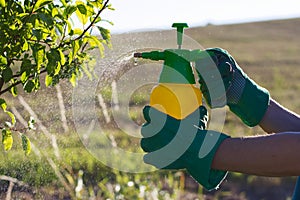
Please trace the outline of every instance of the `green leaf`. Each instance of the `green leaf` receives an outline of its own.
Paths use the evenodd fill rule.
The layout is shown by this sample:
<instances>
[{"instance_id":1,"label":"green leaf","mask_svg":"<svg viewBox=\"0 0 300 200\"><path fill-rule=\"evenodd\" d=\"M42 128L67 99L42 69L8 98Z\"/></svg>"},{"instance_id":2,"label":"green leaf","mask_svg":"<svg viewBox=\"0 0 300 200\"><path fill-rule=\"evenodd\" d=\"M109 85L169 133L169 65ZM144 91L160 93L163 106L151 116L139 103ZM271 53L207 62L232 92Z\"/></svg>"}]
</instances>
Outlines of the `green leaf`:
<instances>
[{"instance_id":1,"label":"green leaf","mask_svg":"<svg viewBox=\"0 0 300 200\"><path fill-rule=\"evenodd\" d=\"M7 61L6 57L0 55L0 64L3 65L7 65Z\"/></svg>"},{"instance_id":2,"label":"green leaf","mask_svg":"<svg viewBox=\"0 0 300 200\"><path fill-rule=\"evenodd\" d=\"M53 59L57 62L61 60L60 52L56 49L51 49L50 52L51 57L52 55L52 59Z\"/></svg>"},{"instance_id":3,"label":"green leaf","mask_svg":"<svg viewBox=\"0 0 300 200\"><path fill-rule=\"evenodd\" d=\"M87 10L84 4L78 4L77 7L81 14L86 15L87 14Z\"/></svg>"},{"instance_id":4,"label":"green leaf","mask_svg":"<svg viewBox=\"0 0 300 200\"><path fill-rule=\"evenodd\" d=\"M48 75L46 75L45 79L45 83L46 87L50 86L52 83L53 77L52 77Z\"/></svg>"},{"instance_id":5,"label":"green leaf","mask_svg":"<svg viewBox=\"0 0 300 200\"><path fill-rule=\"evenodd\" d=\"M99 52L102 59L104 56L104 49L103 45L100 41L96 36L90 36L88 41L91 47L95 47L96 46L99 50Z\"/></svg>"},{"instance_id":6,"label":"green leaf","mask_svg":"<svg viewBox=\"0 0 300 200\"><path fill-rule=\"evenodd\" d=\"M13 143L13 139L11 131L6 129L2 129L2 143L4 147L5 152L6 151L9 151L12 147Z\"/></svg>"},{"instance_id":7,"label":"green leaf","mask_svg":"<svg viewBox=\"0 0 300 200\"><path fill-rule=\"evenodd\" d=\"M22 82L23 84L28 78L27 72L26 71L22 73L20 79Z\"/></svg>"},{"instance_id":8,"label":"green leaf","mask_svg":"<svg viewBox=\"0 0 300 200\"><path fill-rule=\"evenodd\" d=\"M98 28L103 39L107 41L110 41L111 37L110 32L109 30L102 27L98 26Z\"/></svg>"},{"instance_id":9,"label":"green leaf","mask_svg":"<svg viewBox=\"0 0 300 200\"><path fill-rule=\"evenodd\" d=\"M106 22L113 26L114 24L114 23L108 20L103 19L100 21L105 22Z\"/></svg>"},{"instance_id":10,"label":"green leaf","mask_svg":"<svg viewBox=\"0 0 300 200\"><path fill-rule=\"evenodd\" d=\"M35 88L35 83L31 80L27 80L24 85L23 87L26 92L28 93L32 92Z\"/></svg>"},{"instance_id":11,"label":"green leaf","mask_svg":"<svg viewBox=\"0 0 300 200\"><path fill-rule=\"evenodd\" d=\"M109 10L113 10L114 12L115 9L115 7L114 9L110 3L107 7Z\"/></svg>"},{"instance_id":12,"label":"green leaf","mask_svg":"<svg viewBox=\"0 0 300 200\"><path fill-rule=\"evenodd\" d=\"M16 16L21 19L29 15L29 13L21 13Z\"/></svg>"},{"instance_id":13,"label":"green leaf","mask_svg":"<svg viewBox=\"0 0 300 200\"><path fill-rule=\"evenodd\" d=\"M9 82L11 79L13 75L12 69L9 67L8 67L4 69L2 73L2 77L5 83Z\"/></svg>"},{"instance_id":14,"label":"green leaf","mask_svg":"<svg viewBox=\"0 0 300 200\"><path fill-rule=\"evenodd\" d=\"M51 16L54 17L59 14L58 8L53 8L51 12Z\"/></svg>"},{"instance_id":15,"label":"green leaf","mask_svg":"<svg viewBox=\"0 0 300 200\"><path fill-rule=\"evenodd\" d=\"M63 15L67 18L74 13L77 9L77 7L73 5L68 5L64 11Z\"/></svg>"},{"instance_id":16,"label":"green leaf","mask_svg":"<svg viewBox=\"0 0 300 200\"><path fill-rule=\"evenodd\" d=\"M77 86L76 85L76 75L73 73L70 79L69 79L73 87Z\"/></svg>"},{"instance_id":17,"label":"green leaf","mask_svg":"<svg viewBox=\"0 0 300 200\"><path fill-rule=\"evenodd\" d=\"M68 29L68 34L72 35L71 34L73 25L72 27L72 24L69 22L71 21L65 21L67 25Z\"/></svg>"},{"instance_id":18,"label":"green leaf","mask_svg":"<svg viewBox=\"0 0 300 200\"><path fill-rule=\"evenodd\" d=\"M81 1L76 1L76 4L78 9L76 10L76 14L81 23L84 25L87 23L88 19L87 10L83 2Z\"/></svg>"},{"instance_id":19,"label":"green leaf","mask_svg":"<svg viewBox=\"0 0 300 200\"><path fill-rule=\"evenodd\" d=\"M41 13L36 14L38 15L38 19L40 19L40 21L45 22L48 27L51 26L53 26L54 22L53 22L54 20L52 16L48 14L42 13Z\"/></svg>"},{"instance_id":20,"label":"green leaf","mask_svg":"<svg viewBox=\"0 0 300 200\"><path fill-rule=\"evenodd\" d=\"M91 2L87 3L86 7L87 11L87 16L90 17L96 14L94 8L95 7L91 4L89 3Z\"/></svg>"},{"instance_id":21,"label":"green leaf","mask_svg":"<svg viewBox=\"0 0 300 200\"><path fill-rule=\"evenodd\" d=\"M27 51L29 48L28 42L25 40L22 48L22 51Z\"/></svg>"},{"instance_id":22,"label":"green leaf","mask_svg":"<svg viewBox=\"0 0 300 200\"><path fill-rule=\"evenodd\" d=\"M60 36L64 33L64 26L61 24L57 24L59 23L55 24L55 28L57 28L55 30L57 34L59 32L60 33L59 37Z\"/></svg>"},{"instance_id":23,"label":"green leaf","mask_svg":"<svg viewBox=\"0 0 300 200\"><path fill-rule=\"evenodd\" d=\"M26 135L22 134L21 136L22 140L22 147L25 154L27 156L30 154L31 150L31 143L29 139Z\"/></svg>"},{"instance_id":24,"label":"green leaf","mask_svg":"<svg viewBox=\"0 0 300 200\"><path fill-rule=\"evenodd\" d=\"M34 57L37 67L38 71L40 69L42 64L44 60L44 48L43 46L39 44L35 44L32 48L33 53L33 57Z\"/></svg>"},{"instance_id":25,"label":"green leaf","mask_svg":"<svg viewBox=\"0 0 300 200\"><path fill-rule=\"evenodd\" d=\"M0 99L0 105L3 111L6 112L7 105L5 100L1 98Z\"/></svg>"},{"instance_id":26,"label":"green leaf","mask_svg":"<svg viewBox=\"0 0 300 200\"><path fill-rule=\"evenodd\" d=\"M32 62L32 60L25 58L24 58L22 62L20 71L22 72L21 78L22 82L26 82L23 80L27 80L28 76L29 76L33 69L33 67L31 66L33 66L31 62Z\"/></svg>"},{"instance_id":27,"label":"green leaf","mask_svg":"<svg viewBox=\"0 0 300 200\"><path fill-rule=\"evenodd\" d=\"M64 53L59 49L58 50L60 55L60 59L61 65L64 65L66 61Z\"/></svg>"},{"instance_id":28,"label":"green leaf","mask_svg":"<svg viewBox=\"0 0 300 200\"><path fill-rule=\"evenodd\" d=\"M67 4L65 0L61 0L60 2L62 3L64 7L68 5Z\"/></svg>"},{"instance_id":29,"label":"green leaf","mask_svg":"<svg viewBox=\"0 0 300 200\"><path fill-rule=\"evenodd\" d=\"M10 119L11 117L12 125L15 125L16 121L14 114L9 111L7 111L7 105L4 99L0 98L0 105L3 111L8 115L9 115Z\"/></svg>"},{"instance_id":30,"label":"green leaf","mask_svg":"<svg viewBox=\"0 0 300 200\"><path fill-rule=\"evenodd\" d=\"M34 90L36 90L40 88L40 86L39 77L35 77L37 78L33 79L34 85Z\"/></svg>"},{"instance_id":31,"label":"green leaf","mask_svg":"<svg viewBox=\"0 0 300 200\"><path fill-rule=\"evenodd\" d=\"M58 75L61 69L61 64L58 62L54 72L54 75Z\"/></svg>"},{"instance_id":32,"label":"green leaf","mask_svg":"<svg viewBox=\"0 0 300 200\"><path fill-rule=\"evenodd\" d=\"M52 49L48 52L47 52L46 56L48 60L48 63L46 68L48 73L48 74L53 75L55 72L59 63L61 62L61 53L56 49Z\"/></svg>"},{"instance_id":33,"label":"green leaf","mask_svg":"<svg viewBox=\"0 0 300 200\"><path fill-rule=\"evenodd\" d=\"M37 0L36 4L35 5L33 10L35 11L39 9L49 3L53 2L53 0Z\"/></svg>"},{"instance_id":34,"label":"green leaf","mask_svg":"<svg viewBox=\"0 0 300 200\"><path fill-rule=\"evenodd\" d=\"M12 87L11 90L12 95L15 97L16 97L18 93L17 88L18 87Z\"/></svg>"},{"instance_id":35,"label":"green leaf","mask_svg":"<svg viewBox=\"0 0 300 200\"><path fill-rule=\"evenodd\" d=\"M79 28L75 28L73 31L73 34L77 35L81 35L83 32L83 30Z\"/></svg>"},{"instance_id":36,"label":"green leaf","mask_svg":"<svg viewBox=\"0 0 300 200\"><path fill-rule=\"evenodd\" d=\"M12 112L8 111L6 111L6 115L7 113L11 119L12 125L13 127L15 125L16 121L15 116Z\"/></svg>"},{"instance_id":37,"label":"green leaf","mask_svg":"<svg viewBox=\"0 0 300 200\"><path fill-rule=\"evenodd\" d=\"M79 41L77 40L73 40L71 43L73 49L72 52L72 56L71 63L72 61L76 56L80 48Z\"/></svg>"},{"instance_id":38,"label":"green leaf","mask_svg":"<svg viewBox=\"0 0 300 200\"><path fill-rule=\"evenodd\" d=\"M103 19L99 16L95 21L95 25L96 24L102 20ZM91 19L90 21L92 21Z\"/></svg>"},{"instance_id":39,"label":"green leaf","mask_svg":"<svg viewBox=\"0 0 300 200\"><path fill-rule=\"evenodd\" d=\"M37 29L33 29L32 31L33 37L34 35L39 42L41 40L43 36L41 30Z\"/></svg>"},{"instance_id":40,"label":"green leaf","mask_svg":"<svg viewBox=\"0 0 300 200\"><path fill-rule=\"evenodd\" d=\"M6 5L5 0L0 0L0 5L1 7L5 7Z\"/></svg>"},{"instance_id":41,"label":"green leaf","mask_svg":"<svg viewBox=\"0 0 300 200\"><path fill-rule=\"evenodd\" d=\"M68 64L70 65L72 63L74 56L73 55L73 51L70 51L68 55Z\"/></svg>"},{"instance_id":42,"label":"green leaf","mask_svg":"<svg viewBox=\"0 0 300 200\"><path fill-rule=\"evenodd\" d=\"M101 0L94 0L96 1L91 1L90 3L97 8L101 9L103 5L103 1Z\"/></svg>"}]
</instances>

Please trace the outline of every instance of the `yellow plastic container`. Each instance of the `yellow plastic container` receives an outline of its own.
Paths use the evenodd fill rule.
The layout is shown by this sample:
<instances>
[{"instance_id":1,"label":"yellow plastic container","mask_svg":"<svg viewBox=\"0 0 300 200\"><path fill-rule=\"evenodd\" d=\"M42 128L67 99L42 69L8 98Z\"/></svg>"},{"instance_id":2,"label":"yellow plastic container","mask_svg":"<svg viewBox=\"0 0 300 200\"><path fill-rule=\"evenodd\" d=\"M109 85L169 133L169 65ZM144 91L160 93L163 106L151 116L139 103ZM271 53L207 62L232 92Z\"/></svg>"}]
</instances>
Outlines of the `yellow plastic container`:
<instances>
[{"instance_id":1,"label":"yellow plastic container","mask_svg":"<svg viewBox=\"0 0 300 200\"><path fill-rule=\"evenodd\" d=\"M192 113L202 105L202 95L201 91L192 84L185 84L165 83L161 83L154 87L150 96L150 105L160 111L180 120L183 119Z\"/></svg>"}]
</instances>

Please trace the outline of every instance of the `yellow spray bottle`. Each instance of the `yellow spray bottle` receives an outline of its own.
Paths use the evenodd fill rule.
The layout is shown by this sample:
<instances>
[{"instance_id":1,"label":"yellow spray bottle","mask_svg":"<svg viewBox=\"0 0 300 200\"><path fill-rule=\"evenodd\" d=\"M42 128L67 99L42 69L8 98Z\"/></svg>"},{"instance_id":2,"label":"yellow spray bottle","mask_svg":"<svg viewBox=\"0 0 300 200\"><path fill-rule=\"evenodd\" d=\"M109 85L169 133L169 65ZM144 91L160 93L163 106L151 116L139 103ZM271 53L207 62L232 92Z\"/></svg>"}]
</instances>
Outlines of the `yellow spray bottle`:
<instances>
[{"instance_id":1,"label":"yellow spray bottle","mask_svg":"<svg viewBox=\"0 0 300 200\"><path fill-rule=\"evenodd\" d=\"M189 26L185 23L175 23L171 26L177 28L177 39L178 49L167 49L163 51L155 51L139 53L135 53L133 57L137 57L154 60L163 60L164 62L160 76L158 85L153 88L150 97L150 105L158 110L167 114L179 120L183 119L192 113L202 105L202 94L199 88L195 87L195 80L193 71L191 66L191 62L196 61L201 54L202 50L195 50L181 49L182 41L183 29Z\"/></svg>"}]
</instances>

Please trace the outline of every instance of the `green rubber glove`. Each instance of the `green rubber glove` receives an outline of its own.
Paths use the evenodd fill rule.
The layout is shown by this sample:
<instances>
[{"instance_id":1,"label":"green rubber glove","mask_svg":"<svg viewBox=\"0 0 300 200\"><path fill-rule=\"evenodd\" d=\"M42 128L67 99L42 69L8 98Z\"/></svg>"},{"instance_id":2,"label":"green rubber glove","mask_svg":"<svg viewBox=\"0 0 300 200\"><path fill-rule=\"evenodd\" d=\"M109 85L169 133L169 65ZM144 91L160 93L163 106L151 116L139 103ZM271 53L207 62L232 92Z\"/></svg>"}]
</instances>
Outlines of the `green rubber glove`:
<instances>
[{"instance_id":1,"label":"green rubber glove","mask_svg":"<svg viewBox=\"0 0 300 200\"><path fill-rule=\"evenodd\" d=\"M189 116L182 120L178 120L149 106L146 106L143 111L146 122L142 127L141 132L143 137L141 141L141 146L144 151L148 153L144 155L144 162L152 165L160 169L186 169L193 178L208 190L216 189L222 181L226 177L227 173L226 171L214 170L210 168L215 154L219 146L228 136L219 132L204 130L207 124L208 118L207 110L202 106Z\"/></svg>"},{"instance_id":2,"label":"green rubber glove","mask_svg":"<svg viewBox=\"0 0 300 200\"><path fill-rule=\"evenodd\" d=\"M227 104L232 112L236 114L245 124L252 127L258 125L262 119L269 105L270 96L268 91L257 84L246 75L233 58L227 51L219 48L211 48L206 50L210 58L206 58L196 61L196 67L199 77L200 88L209 106L213 108L225 106Z\"/></svg>"}]
</instances>

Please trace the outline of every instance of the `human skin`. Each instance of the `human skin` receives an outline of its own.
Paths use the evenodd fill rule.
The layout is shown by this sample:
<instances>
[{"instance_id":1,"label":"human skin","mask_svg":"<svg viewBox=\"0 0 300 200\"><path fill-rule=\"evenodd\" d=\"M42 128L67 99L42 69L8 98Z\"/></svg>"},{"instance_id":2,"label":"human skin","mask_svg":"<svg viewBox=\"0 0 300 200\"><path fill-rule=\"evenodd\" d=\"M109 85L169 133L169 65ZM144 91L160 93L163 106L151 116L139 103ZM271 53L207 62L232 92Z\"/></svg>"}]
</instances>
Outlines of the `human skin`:
<instances>
[{"instance_id":1,"label":"human skin","mask_svg":"<svg viewBox=\"0 0 300 200\"><path fill-rule=\"evenodd\" d=\"M255 175L266 176L274 176L278 177L287 176L300 176L300 159L299 155L300 149L300 116L290 111L279 104L275 100L271 99L267 111L259 125L268 135L255 136L238 138L228 138L221 144L216 153L212 164L212 168L221 170L238 172Z\"/></svg>"}]
</instances>

